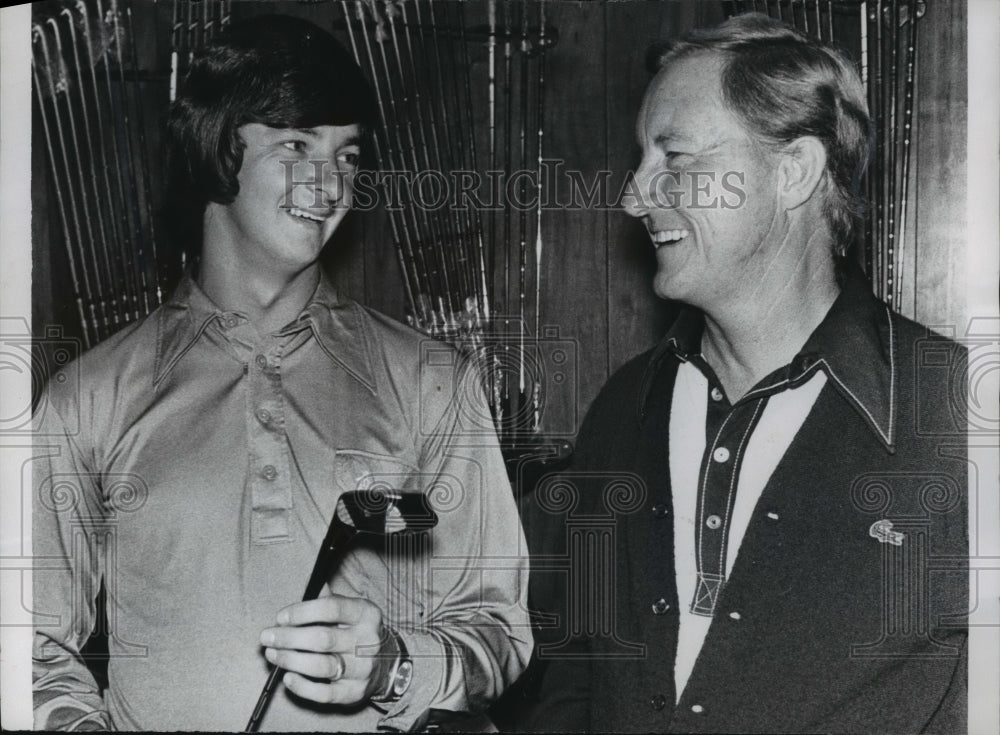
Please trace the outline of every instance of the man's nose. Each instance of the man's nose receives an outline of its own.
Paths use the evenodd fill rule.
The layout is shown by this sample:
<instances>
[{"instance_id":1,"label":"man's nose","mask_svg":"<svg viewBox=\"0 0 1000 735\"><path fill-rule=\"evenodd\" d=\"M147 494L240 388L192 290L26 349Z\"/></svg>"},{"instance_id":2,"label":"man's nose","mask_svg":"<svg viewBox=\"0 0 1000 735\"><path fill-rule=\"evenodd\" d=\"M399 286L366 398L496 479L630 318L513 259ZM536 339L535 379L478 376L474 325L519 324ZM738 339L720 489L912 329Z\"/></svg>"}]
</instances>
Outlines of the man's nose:
<instances>
[{"instance_id":1,"label":"man's nose","mask_svg":"<svg viewBox=\"0 0 1000 735\"><path fill-rule=\"evenodd\" d=\"M341 170L336 161L325 161L317 184L322 196L323 201L326 205L331 206L338 204L343 198L348 188L345 172Z\"/></svg>"},{"instance_id":2,"label":"man's nose","mask_svg":"<svg viewBox=\"0 0 1000 735\"><path fill-rule=\"evenodd\" d=\"M641 166L637 171L628 173L627 185L621 200L621 205L625 213L633 217L642 217L649 211L650 205L647 189L650 181L649 177Z\"/></svg>"}]
</instances>

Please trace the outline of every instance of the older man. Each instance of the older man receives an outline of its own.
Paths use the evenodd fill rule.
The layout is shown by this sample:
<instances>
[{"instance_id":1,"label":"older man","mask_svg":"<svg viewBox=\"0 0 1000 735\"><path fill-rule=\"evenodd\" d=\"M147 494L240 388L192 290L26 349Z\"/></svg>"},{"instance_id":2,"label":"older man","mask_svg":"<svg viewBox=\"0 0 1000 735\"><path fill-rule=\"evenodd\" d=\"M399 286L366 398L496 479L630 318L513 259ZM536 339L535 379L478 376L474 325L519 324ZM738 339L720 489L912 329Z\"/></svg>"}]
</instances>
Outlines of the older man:
<instances>
[{"instance_id":1,"label":"older man","mask_svg":"<svg viewBox=\"0 0 1000 735\"><path fill-rule=\"evenodd\" d=\"M864 276L843 257L854 238L859 184L868 152L870 126L863 89L851 65L831 48L762 15L747 15L690 35L664 50L638 116L637 134L643 155L624 209L645 225L656 253L655 292L685 305L662 343L619 370L594 402L579 435L572 479L579 495L575 518L604 519L612 539L605 557L577 557L575 594L559 603L539 584L534 599L570 621L567 637L551 636L538 649L545 672L536 728L687 732L960 732L965 722L966 464L962 440L943 441L929 427L957 428L948 408L949 390L932 365L962 359L956 346L895 313L874 298ZM572 548L579 521L557 540ZM625 502L615 477L634 489Z\"/></svg>"}]
</instances>

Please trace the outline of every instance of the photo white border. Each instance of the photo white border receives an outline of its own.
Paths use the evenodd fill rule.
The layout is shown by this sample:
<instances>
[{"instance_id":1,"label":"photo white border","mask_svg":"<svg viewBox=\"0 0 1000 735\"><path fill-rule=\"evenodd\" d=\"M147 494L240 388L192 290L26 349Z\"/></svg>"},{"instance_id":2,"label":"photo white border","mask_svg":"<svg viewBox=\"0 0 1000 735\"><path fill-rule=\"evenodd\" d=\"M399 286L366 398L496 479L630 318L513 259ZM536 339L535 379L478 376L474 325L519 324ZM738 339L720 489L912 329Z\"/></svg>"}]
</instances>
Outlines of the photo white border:
<instances>
[{"instance_id":1,"label":"photo white border","mask_svg":"<svg viewBox=\"0 0 1000 735\"><path fill-rule=\"evenodd\" d=\"M1000 3L996 0L968 0L967 217L966 296L970 330L977 319L990 324L994 340L1000 329L1000 309L997 290L1000 283L1000 75ZM1000 732L1000 486L1000 448L997 436L987 437L969 434L969 524L972 547L970 590L969 683L969 710L968 733L975 735ZM994 411L999 400L997 383L1000 378L1000 366L990 364L985 393L969 396L991 402ZM975 418L970 400L969 424L975 426Z\"/></svg>"},{"instance_id":2,"label":"photo white border","mask_svg":"<svg viewBox=\"0 0 1000 735\"><path fill-rule=\"evenodd\" d=\"M30 329L31 304L31 7L28 3L0 9L0 336ZM22 475L30 468L31 436L0 436L0 698L3 729L32 729L31 649L31 584L30 493L22 494ZM31 367L3 360L0 364L0 418L18 415L31 401Z\"/></svg>"}]
</instances>

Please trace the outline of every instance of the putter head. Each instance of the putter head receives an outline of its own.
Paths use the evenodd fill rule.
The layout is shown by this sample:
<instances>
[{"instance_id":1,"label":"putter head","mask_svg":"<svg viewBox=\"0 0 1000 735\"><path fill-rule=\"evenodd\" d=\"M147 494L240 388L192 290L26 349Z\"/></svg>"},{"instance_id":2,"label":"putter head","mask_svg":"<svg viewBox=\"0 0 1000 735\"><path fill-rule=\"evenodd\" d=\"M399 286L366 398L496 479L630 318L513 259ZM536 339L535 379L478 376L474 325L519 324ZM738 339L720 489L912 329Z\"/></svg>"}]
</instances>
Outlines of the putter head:
<instances>
[{"instance_id":1,"label":"putter head","mask_svg":"<svg viewBox=\"0 0 1000 735\"><path fill-rule=\"evenodd\" d=\"M336 509L336 516L339 521L359 533L383 536L387 535L413 533L430 529L437 525L438 517L422 493L404 493L384 488L348 491L340 496Z\"/></svg>"}]
</instances>

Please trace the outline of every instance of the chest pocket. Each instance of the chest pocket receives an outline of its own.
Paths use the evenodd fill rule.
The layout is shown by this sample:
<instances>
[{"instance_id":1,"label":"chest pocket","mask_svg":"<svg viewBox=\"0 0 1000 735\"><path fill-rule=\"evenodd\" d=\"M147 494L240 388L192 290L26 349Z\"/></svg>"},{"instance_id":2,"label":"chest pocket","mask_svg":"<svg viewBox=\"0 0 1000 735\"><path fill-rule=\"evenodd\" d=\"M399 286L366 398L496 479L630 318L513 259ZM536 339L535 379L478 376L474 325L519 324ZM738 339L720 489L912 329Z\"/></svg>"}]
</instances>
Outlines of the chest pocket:
<instances>
[{"instance_id":1,"label":"chest pocket","mask_svg":"<svg viewBox=\"0 0 1000 735\"><path fill-rule=\"evenodd\" d=\"M338 582L349 586L347 593L367 598L379 606L388 621L411 629L420 625L426 609L433 604L429 599L431 564L431 534L421 534L364 539L343 563ZM345 449L335 451L334 484L338 494L358 490L381 490L409 493L423 492L429 478L422 477L418 467L395 457L361 450Z\"/></svg>"},{"instance_id":2,"label":"chest pocket","mask_svg":"<svg viewBox=\"0 0 1000 735\"><path fill-rule=\"evenodd\" d=\"M400 492L422 492L419 469L414 465L391 456L361 450L347 449L338 449L335 454L334 469L334 484L339 494L356 490L384 489Z\"/></svg>"}]
</instances>

